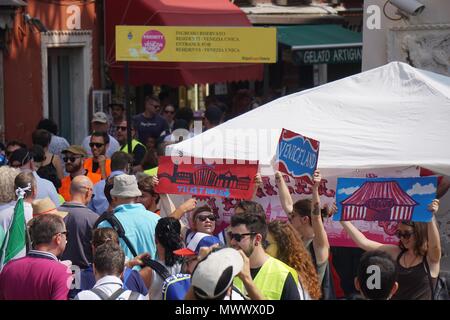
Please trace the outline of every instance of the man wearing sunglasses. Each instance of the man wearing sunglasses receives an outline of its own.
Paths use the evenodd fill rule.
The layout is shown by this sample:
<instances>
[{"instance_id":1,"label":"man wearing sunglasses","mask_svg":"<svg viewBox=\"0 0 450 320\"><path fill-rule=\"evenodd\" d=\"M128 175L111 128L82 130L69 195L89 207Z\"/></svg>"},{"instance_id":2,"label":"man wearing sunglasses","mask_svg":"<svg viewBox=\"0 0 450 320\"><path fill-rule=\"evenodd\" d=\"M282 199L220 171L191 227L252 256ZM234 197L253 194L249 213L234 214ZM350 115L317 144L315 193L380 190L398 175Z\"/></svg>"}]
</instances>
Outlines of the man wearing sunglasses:
<instances>
[{"instance_id":1,"label":"man wearing sunglasses","mask_svg":"<svg viewBox=\"0 0 450 320\"><path fill-rule=\"evenodd\" d=\"M149 95L145 97L145 106L144 112L133 117L133 123L136 129L138 138L139 141L144 144L146 143L148 137L151 136L157 139L161 136L161 133L165 131L168 132L169 128L167 121L159 115L160 106L160 102L158 96Z\"/></svg>"},{"instance_id":2,"label":"man wearing sunglasses","mask_svg":"<svg viewBox=\"0 0 450 320\"><path fill-rule=\"evenodd\" d=\"M265 242L268 228L264 216L252 213L243 213L241 214L232 216L231 221L230 243L231 247L237 250L242 250L249 259L250 265L250 273L255 285L266 299L273 300L300 300L298 284L298 276L296 271L279 260L272 257L265 253L263 243ZM244 295L248 295L241 279L235 278L234 283L235 287L241 291Z\"/></svg>"},{"instance_id":3,"label":"man wearing sunglasses","mask_svg":"<svg viewBox=\"0 0 450 320\"><path fill-rule=\"evenodd\" d=\"M87 176L91 181L94 184L101 180L101 175L89 171L84 168L84 162L87 156L87 153L83 147L78 145L73 145L68 148L62 151L63 156L63 160L65 164L65 170L70 174L61 180L61 186L59 189L59 194L67 201L71 201L70 186L73 179L78 176L83 175Z\"/></svg>"},{"instance_id":4,"label":"man wearing sunglasses","mask_svg":"<svg viewBox=\"0 0 450 320\"><path fill-rule=\"evenodd\" d=\"M108 134L105 132L94 132L91 136L89 146L92 153L93 157L87 158L84 163L84 168L91 172L96 173L101 175L102 179L106 179L111 173L111 160L107 159L106 152L107 148L108 150L110 140Z\"/></svg>"},{"instance_id":5,"label":"man wearing sunglasses","mask_svg":"<svg viewBox=\"0 0 450 320\"><path fill-rule=\"evenodd\" d=\"M93 116L91 123L91 132L108 132L108 116L103 112L96 112ZM108 138L109 144L106 148L106 152L105 153L107 158L110 158L114 152L118 151L120 147L119 142L113 136L108 134ZM81 146L86 150L88 155L92 156L90 144L91 140L91 135L87 135L83 140Z\"/></svg>"}]
</instances>

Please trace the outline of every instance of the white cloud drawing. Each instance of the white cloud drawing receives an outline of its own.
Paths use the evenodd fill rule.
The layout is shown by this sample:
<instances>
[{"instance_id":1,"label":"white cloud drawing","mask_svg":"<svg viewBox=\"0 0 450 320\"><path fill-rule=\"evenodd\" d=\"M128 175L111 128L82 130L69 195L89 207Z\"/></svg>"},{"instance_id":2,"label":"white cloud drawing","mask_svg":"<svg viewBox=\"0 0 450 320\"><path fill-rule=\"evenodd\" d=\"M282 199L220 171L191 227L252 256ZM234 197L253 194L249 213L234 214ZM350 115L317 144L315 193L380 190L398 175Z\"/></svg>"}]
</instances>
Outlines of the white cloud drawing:
<instances>
[{"instance_id":1,"label":"white cloud drawing","mask_svg":"<svg viewBox=\"0 0 450 320\"><path fill-rule=\"evenodd\" d=\"M436 192L436 187L431 183L426 185L422 185L419 183L415 183L412 187L411 189L407 190L407 194L411 196L414 195L421 195L432 194Z\"/></svg>"},{"instance_id":2,"label":"white cloud drawing","mask_svg":"<svg viewBox=\"0 0 450 320\"><path fill-rule=\"evenodd\" d=\"M354 192L360 188L360 186L355 186L357 187L353 187L343 188L338 190L338 194L343 194L350 195L354 193Z\"/></svg>"}]
</instances>

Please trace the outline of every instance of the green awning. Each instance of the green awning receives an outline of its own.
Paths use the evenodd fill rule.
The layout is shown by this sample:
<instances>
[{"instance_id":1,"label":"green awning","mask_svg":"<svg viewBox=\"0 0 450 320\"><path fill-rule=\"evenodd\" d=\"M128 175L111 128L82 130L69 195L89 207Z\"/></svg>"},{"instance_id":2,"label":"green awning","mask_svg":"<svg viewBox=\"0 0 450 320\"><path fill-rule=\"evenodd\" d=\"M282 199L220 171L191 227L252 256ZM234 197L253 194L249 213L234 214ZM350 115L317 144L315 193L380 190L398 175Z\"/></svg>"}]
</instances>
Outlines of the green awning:
<instances>
[{"instance_id":1,"label":"green awning","mask_svg":"<svg viewBox=\"0 0 450 320\"><path fill-rule=\"evenodd\" d=\"M344 28L338 25L298 25L294 26L283 26L277 27L277 40L291 51L293 63L305 65L325 63L327 64L338 63L352 63L361 61L362 51L362 33L352 31ZM283 51L283 57L285 58L287 54Z\"/></svg>"}]
</instances>

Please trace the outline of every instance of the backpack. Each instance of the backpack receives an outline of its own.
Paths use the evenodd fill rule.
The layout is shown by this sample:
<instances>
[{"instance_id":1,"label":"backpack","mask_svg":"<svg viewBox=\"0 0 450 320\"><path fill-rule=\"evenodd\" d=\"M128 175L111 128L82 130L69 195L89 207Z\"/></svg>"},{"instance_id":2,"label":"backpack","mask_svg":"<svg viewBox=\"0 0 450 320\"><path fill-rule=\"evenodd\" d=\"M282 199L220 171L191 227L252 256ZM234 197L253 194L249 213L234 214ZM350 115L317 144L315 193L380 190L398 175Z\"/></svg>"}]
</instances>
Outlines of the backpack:
<instances>
[{"instance_id":1,"label":"backpack","mask_svg":"<svg viewBox=\"0 0 450 320\"><path fill-rule=\"evenodd\" d=\"M93 288L95 289L91 289L90 291L97 295L102 300L117 300L118 297L127 290L123 288L120 288L116 291L110 296L107 296L104 292L97 288ZM129 296L128 299L129 300L138 300L140 293L132 291Z\"/></svg>"},{"instance_id":2,"label":"backpack","mask_svg":"<svg viewBox=\"0 0 450 320\"><path fill-rule=\"evenodd\" d=\"M439 274L436 280L436 284L434 288L433 288L429 265L427 260L425 256L424 261L424 263L428 278L431 289L432 296L432 300L450 300L450 296L445 279L441 274Z\"/></svg>"},{"instance_id":3,"label":"backpack","mask_svg":"<svg viewBox=\"0 0 450 320\"><path fill-rule=\"evenodd\" d=\"M101 222L106 221L108 222L117 233L119 237L123 240L134 257L138 255L132 244L125 234L125 230L120 222L114 214L115 213L111 213L105 212L98 218L94 225L93 229L96 229Z\"/></svg>"},{"instance_id":4,"label":"backpack","mask_svg":"<svg viewBox=\"0 0 450 320\"><path fill-rule=\"evenodd\" d=\"M163 279L162 294L162 300L184 300L185 297L190 287L191 283L191 275L187 274L178 273L178 274L171 275L165 266L155 260L149 259L144 260L145 265L150 267Z\"/></svg>"}]
</instances>

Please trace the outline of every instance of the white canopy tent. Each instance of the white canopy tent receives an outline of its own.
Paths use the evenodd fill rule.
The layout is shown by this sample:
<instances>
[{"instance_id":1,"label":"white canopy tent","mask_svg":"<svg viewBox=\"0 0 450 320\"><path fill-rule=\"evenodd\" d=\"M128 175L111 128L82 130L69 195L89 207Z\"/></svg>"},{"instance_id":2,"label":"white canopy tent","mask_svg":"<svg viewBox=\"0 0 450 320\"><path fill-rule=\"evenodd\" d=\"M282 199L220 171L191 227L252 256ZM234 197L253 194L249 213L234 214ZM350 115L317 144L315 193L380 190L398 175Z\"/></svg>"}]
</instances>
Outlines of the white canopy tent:
<instances>
[{"instance_id":1,"label":"white canopy tent","mask_svg":"<svg viewBox=\"0 0 450 320\"><path fill-rule=\"evenodd\" d=\"M181 152L184 156L193 156L201 158L215 158L253 160L259 160L261 165L268 165L275 154L281 129L285 128L320 141L320 150L318 167L322 169L379 168L418 165L450 176L450 78L430 72L417 69L401 62L393 62L384 66L311 89L280 98L185 141L168 147L167 154L177 154Z\"/></svg>"}]
</instances>

